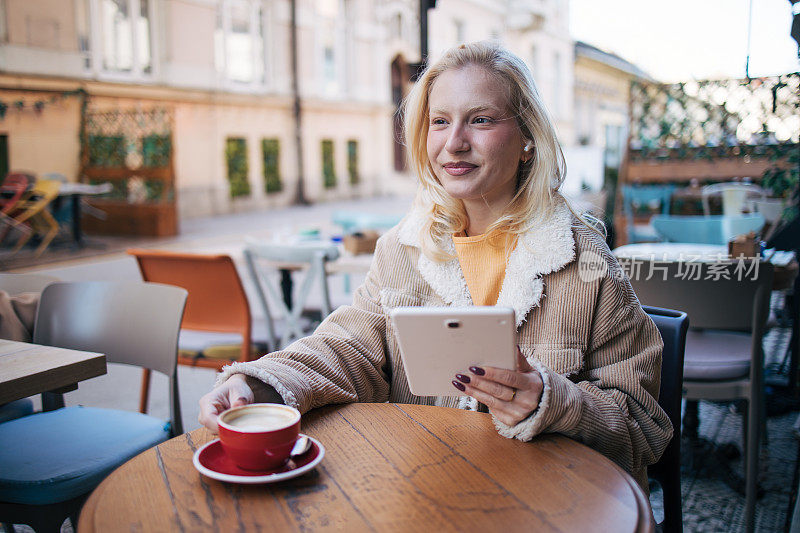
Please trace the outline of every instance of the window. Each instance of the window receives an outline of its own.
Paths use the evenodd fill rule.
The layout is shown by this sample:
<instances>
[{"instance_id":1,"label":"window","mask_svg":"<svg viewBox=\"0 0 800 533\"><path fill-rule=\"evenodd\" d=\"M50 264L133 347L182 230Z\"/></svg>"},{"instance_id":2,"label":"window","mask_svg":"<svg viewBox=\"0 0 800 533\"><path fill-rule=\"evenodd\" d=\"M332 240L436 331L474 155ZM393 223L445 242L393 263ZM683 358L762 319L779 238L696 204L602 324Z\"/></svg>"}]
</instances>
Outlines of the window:
<instances>
[{"instance_id":1,"label":"window","mask_svg":"<svg viewBox=\"0 0 800 533\"><path fill-rule=\"evenodd\" d=\"M530 56L530 67L534 80L537 80L538 76L538 52L536 47L532 45Z\"/></svg>"},{"instance_id":2,"label":"window","mask_svg":"<svg viewBox=\"0 0 800 533\"><path fill-rule=\"evenodd\" d=\"M248 161L246 140L243 138L227 138L225 153L228 179L230 188L230 197L235 198L250 195L250 185L248 179Z\"/></svg>"},{"instance_id":3,"label":"window","mask_svg":"<svg viewBox=\"0 0 800 533\"><path fill-rule=\"evenodd\" d=\"M358 140L349 140L347 143L348 167L349 183L352 185L357 185L360 181L358 165Z\"/></svg>"},{"instance_id":4,"label":"window","mask_svg":"<svg viewBox=\"0 0 800 533\"><path fill-rule=\"evenodd\" d=\"M151 33L151 0L99 0L100 43L101 47L100 53L102 69L108 72L130 73L135 75L152 74Z\"/></svg>"},{"instance_id":5,"label":"window","mask_svg":"<svg viewBox=\"0 0 800 533\"><path fill-rule=\"evenodd\" d=\"M326 94L336 94L339 89L339 85L337 63L338 58L337 55L337 25L339 14L339 4L338 0L318 0L317 4L320 21L318 28L319 33L322 58L322 77L323 89Z\"/></svg>"},{"instance_id":6,"label":"window","mask_svg":"<svg viewBox=\"0 0 800 533\"><path fill-rule=\"evenodd\" d=\"M322 94L330 96L343 94L347 90L349 82L354 74L348 64L348 59L354 51L353 29L356 25L355 12L349 0L316 0L317 16L316 26L317 60L319 87Z\"/></svg>"},{"instance_id":7,"label":"window","mask_svg":"<svg viewBox=\"0 0 800 533\"><path fill-rule=\"evenodd\" d=\"M609 125L605 125L605 139L604 162L606 167L617 168L619 167L622 161L623 139L623 130L621 126Z\"/></svg>"},{"instance_id":8,"label":"window","mask_svg":"<svg viewBox=\"0 0 800 533\"><path fill-rule=\"evenodd\" d=\"M337 180L335 172L334 155L334 145L333 140L327 139L321 141L322 164L323 184L325 188L335 188Z\"/></svg>"},{"instance_id":9,"label":"window","mask_svg":"<svg viewBox=\"0 0 800 533\"><path fill-rule=\"evenodd\" d=\"M280 153L280 146L279 139L262 139L262 148L263 170L265 191L267 194L281 191L283 187L280 175L279 161Z\"/></svg>"},{"instance_id":10,"label":"window","mask_svg":"<svg viewBox=\"0 0 800 533\"><path fill-rule=\"evenodd\" d=\"M222 0L217 15L217 27L215 33L215 65L218 72L226 79L234 82L246 84L262 84L265 80L263 21L261 3L253 0Z\"/></svg>"},{"instance_id":11,"label":"window","mask_svg":"<svg viewBox=\"0 0 800 533\"><path fill-rule=\"evenodd\" d=\"M455 34L457 43L461 43L465 41L466 37L465 36L465 25L463 21L456 19L454 22Z\"/></svg>"},{"instance_id":12,"label":"window","mask_svg":"<svg viewBox=\"0 0 800 533\"><path fill-rule=\"evenodd\" d=\"M86 71L91 70L90 28L89 7L87 3L83 1L77 1L75 4L75 14L77 41L78 49L83 58L83 66Z\"/></svg>"}]
</instances>

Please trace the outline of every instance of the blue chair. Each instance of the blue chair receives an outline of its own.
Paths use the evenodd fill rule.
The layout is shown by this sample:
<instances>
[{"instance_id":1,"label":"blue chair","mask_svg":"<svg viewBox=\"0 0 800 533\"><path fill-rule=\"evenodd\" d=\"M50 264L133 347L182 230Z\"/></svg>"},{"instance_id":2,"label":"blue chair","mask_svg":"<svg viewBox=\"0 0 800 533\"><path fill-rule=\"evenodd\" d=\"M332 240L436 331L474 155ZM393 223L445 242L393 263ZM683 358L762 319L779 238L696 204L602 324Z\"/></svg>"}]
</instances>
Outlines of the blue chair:
<instances>
[{"instance_id":1,"label":"blue chair","mask_svg":"<svg viewBox=\"0 0 800 533\"><path fill-rule=\"evenodd\" d=\"M73 406L35 414L0 424L0 522L7 524L29 524L37 531L59 531L64 520L69 517L75 530L78 512L91 491L114 469L139 453L182 432L177 379L177 342L187 291L177 287L148 283L77 282L51 284L42 292L33 339L35 343L106 354L107 361L153 369L169 376L170 420L166 421L138 413L91 407ZM138 392L138 387L131 383L131 389Z\"/></svg>"},{"instance_id":2,"label":"blue chair","mask_svg":"<svg viewBox=\"0 0 800 533\"><path fill-rule=\"evenodd\" d=\"M761 231L766 221L760 213L746 215L734 216L678 216L660 215L654 216L651 222L660 238L669 242L676 242L723 245L728 243L731 239L739 235Z\"/></svg>"},{"instance_id":3,"label":"blue chair","mask_svg":"<svg viewBox=\"0 0 800 533\"><path fill-rule=\"evenodd\" d=\"M659 461L648 468L648 475L660 483L663 493L664 519L660 524L664 533L682 532L681 477L681 412L683 373L686 338L690 320L685 312L647 306L642 307L655 323L658 328L664 343L662 361L659 404L669 417L674 429L673 437Z\"/></svg>"},{"instance_id":4,"label":"blue chair","mask_svg":"<svg viewBox=\"0 0 800 533\"><path fill-rule=\"evenodd\" d=\"M623 189L623 210L626 220L628 243L660 241L660 239L650 224L644 225L636 224L635 215L643 209L647 212L654 213L669 214L671 197L676 187L672 185L655 185L643 186L625 185Z\"/></svg>"}]
</instances>

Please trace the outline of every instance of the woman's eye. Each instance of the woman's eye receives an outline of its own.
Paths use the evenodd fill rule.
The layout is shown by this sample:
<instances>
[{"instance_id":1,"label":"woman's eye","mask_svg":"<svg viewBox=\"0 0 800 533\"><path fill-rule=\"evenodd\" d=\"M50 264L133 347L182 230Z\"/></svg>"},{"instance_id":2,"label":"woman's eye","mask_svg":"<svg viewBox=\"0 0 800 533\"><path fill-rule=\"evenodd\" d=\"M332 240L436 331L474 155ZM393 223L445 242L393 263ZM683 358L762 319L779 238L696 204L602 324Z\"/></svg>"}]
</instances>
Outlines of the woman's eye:
<instances>
[{"instance_id":1,"label":"woman's eye","mask_svg":"<svg viewBox=\"0 0 800 533\"><path fill-rule=\"evenodd\" d=\"M488 117L476 117L473 121L474 123L479 124L490 124L492 121L492 119Z\"/></svg>"},{"instance_id":2,"label":"woman's eye","mask_svg":"<svg viewBox=\"0 0 800 533\"><path fill-rule=\"evenodd\" d=\"M431 124L434 125L442 125L446 124L446 121L444 119L440 118L434 118L431 120Z\"/></svg>"}]
</instances>

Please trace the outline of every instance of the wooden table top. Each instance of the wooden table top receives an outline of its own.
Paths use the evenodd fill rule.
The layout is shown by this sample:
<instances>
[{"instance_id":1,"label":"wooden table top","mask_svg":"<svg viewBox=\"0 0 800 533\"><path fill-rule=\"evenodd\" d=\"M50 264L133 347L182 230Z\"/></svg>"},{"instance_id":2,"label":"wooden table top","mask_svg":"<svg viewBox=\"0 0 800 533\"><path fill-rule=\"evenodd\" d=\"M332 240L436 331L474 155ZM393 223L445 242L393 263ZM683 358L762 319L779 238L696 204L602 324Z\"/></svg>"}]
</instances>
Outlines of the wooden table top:
<instances>
[{"instance_id":1,"label":"wooden table top","mask_svg":"<svg viewBox=\"0 0 800 533\"><path fill-rule=\"evenodd\" d=\"M106 374L107 370L105 354L95 353L7 340L0 340L0 404L49 391L56 391L65 387L72 386L80 381Z\"/></svg>"},{"instance_id":2,"label":"wooden table top","mask_svg":"<svg viewBox=\"0 0 800 533\"><path fill-rule=\"evenodd\" d=\"M601 454L563 436L547 435L526 443L498 436L489 414L437 407L396 404L353 404L316 409L303 416L302 431L321 441L328 451L316 469L300 477L274 484L254 485L228 484L204 477L191 464L194 451L214 437L205 427L165 442L137 456L112 473L92 494L80 514L79 533L115 531L377 531L613 531L617 532L652 531L650 503L631 476Z\"/></svg>"}]
</instances>

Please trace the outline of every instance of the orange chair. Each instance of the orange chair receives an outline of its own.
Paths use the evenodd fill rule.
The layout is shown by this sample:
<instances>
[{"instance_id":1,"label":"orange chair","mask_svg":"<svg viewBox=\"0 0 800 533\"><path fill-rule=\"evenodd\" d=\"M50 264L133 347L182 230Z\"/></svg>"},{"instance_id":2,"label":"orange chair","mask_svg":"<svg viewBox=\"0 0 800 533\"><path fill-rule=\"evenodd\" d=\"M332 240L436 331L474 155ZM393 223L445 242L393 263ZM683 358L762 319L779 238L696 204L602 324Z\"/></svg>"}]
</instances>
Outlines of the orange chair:
<instances>
[{"instance_id":1,"label":"orange chair","mask_svg":"<svg viewBox=\"0 0 800 533\"><path fill-rule=\"evenodd\" d=\"M232 337L240 348L237 361L248 361L257 358L258 354L253 351L251 314L248 299L233 261L228 255L212 255L175 252L156 250L131 249L126 252L135 257L144 280L178 286L186 289L189 293L181 327L181 338L179 348L188 335L205 332L214 332L224 343L231 344ZM196 355L191 357L182 349L178 359L179 364L219 369L233 359L209 357L195 347ZM144 370L139 412L145 413L148 399L149 387L149 372Z\"/></svg>"}]
</instances>

